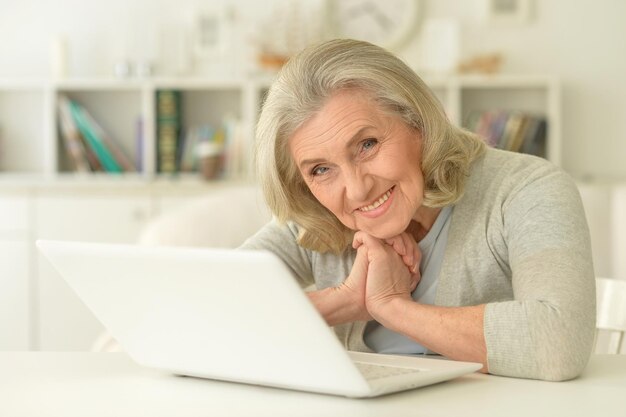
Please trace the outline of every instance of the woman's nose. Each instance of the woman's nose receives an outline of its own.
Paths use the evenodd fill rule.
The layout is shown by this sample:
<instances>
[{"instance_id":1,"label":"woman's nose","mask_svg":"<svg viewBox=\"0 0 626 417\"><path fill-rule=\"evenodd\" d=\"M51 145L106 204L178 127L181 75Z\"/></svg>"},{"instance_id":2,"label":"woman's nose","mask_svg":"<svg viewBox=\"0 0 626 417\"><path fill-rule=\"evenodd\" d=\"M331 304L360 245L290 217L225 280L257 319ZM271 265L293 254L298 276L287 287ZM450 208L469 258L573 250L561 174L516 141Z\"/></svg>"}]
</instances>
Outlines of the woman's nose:
<instances>
[{"instance_id":1,"label":"woman's nose","mask_svg":"<svg viewBox=\"0 0 626 417\"><path fill-rule=\"evenodd\" d=\"M372 188L373 182L372 177L358 170L353 170L345 175L345 194L349 201L366 203L369 196L369 193Z\"/></svg>"}]
</instances>

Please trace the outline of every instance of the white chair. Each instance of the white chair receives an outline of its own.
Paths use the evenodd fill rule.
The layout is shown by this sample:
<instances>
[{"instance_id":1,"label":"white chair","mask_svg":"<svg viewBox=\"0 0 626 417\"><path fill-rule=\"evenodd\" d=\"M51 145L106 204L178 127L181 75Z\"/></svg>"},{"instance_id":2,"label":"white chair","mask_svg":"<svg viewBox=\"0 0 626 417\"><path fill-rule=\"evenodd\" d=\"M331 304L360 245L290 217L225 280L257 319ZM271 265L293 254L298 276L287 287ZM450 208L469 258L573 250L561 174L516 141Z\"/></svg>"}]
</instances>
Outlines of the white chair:
<instances>
[{"instance_id":1,"label":"white chair","mask_svg":"<svg viewBox=\"0 0 626 417\"><path fill-rule=\"evenodd\" d=\"M246 185L247 186L226 187L160 216L148 224L139 237L139 244L151 246L177 246L235 248L242 244L246 238L252 235L271 219L271 213L265 204L261 193L258 187ZM105 352L111 352L120 351L119 344L106 332L99 336L92 346L92 351Z\"/></svg>"},{"instance_id":2,"label":"white chair","mask_svg":"<svg viewBox=\"0 0 626 417\"><path fill-rule=\"evenodd\" d=\"M260 188L251 185L225 187L214 191L209 194L170 212L160 216L146 226L139 238L139 243L151 246L181 246L235 248L241 244L261 227L271 219L271 213L264 202Z\"/></svg>"},{"instance_id":3,"label":"white chair","mask_svg":"<svg viewBox=\"0 0 626 417\"><path fill-rule=\"evenodd\" d=\"M608 338L607 347L603 353L609 353L616 354L621 352L622 344L626 330L626 281L616 279L600 278L596 278L597 316L596 321L597 337L604 333L608 334ZM596 351L598 351L599 342L596 346Z\"/></svg>"}]
</instances>

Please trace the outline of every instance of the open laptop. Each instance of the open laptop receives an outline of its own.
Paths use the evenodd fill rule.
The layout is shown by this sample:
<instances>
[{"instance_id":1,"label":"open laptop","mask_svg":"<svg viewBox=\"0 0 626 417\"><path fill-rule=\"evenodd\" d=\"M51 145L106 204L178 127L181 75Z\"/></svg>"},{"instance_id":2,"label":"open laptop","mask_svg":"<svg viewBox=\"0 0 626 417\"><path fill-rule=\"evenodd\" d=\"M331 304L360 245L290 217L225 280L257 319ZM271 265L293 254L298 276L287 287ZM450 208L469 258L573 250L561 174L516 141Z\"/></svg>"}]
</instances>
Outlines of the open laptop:
<instances>
[{"instance_id":1,"label":"open laptop","mask_svg":"<svg viewBox=\"0 0 626 417\"><path fill-rule=\"evenodd\" d=\"M165 370L174 374L353 397L370 397L437 383L478 370L481 364L430 358L347 352L296 282L287 266L272 252L219 249L150 247L134 245L39 240L36 245L79 297L117 340L133 360L144 366Z\"/></svg>"}]
</instances>

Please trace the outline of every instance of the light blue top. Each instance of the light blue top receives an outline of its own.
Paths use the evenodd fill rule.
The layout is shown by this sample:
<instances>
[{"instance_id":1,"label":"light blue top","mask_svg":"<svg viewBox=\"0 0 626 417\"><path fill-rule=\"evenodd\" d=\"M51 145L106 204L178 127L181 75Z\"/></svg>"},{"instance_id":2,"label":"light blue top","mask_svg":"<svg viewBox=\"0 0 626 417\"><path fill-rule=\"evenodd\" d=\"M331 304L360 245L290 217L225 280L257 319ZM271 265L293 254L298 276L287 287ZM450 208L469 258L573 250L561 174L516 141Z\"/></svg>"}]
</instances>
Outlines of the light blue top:
<instances>
[{"instance_id":1,"label":"light blue top","mask_svg":"<svg viewBox=\"0 0 626 417\"><path fill-rule=\"evenodd\" d=\"M452 206L447 206L442 209L427 235L418 243L422 256L420 263L421 280L411 295L414 300L422 304L434 304L437 284L446 247ZM373 320L367 325L364 335L364 343L375 352L389 354L424 354L429 353L427 349L405 336L387 329Z\"/></svg>"}]
</instances>

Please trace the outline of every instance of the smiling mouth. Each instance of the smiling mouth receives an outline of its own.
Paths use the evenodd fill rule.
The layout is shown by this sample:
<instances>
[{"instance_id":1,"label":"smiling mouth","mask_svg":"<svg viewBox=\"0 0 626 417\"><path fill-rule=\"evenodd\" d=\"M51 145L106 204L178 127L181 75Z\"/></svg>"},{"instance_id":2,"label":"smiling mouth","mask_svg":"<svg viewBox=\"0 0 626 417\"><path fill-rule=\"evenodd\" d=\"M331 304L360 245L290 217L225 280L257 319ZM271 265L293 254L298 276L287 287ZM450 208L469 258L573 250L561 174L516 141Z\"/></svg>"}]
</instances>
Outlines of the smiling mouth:
<instances>
[{"instance_id":1,"label":"smiling mouth","mask_svg":"<svg viewBox=\"0 0 626 417\"><path fill-rule=\"evenodd\" d=\"M358 208L357 210L363 212L368 212L373 210L377 208L386 202L389 198L392 193L395 186L391 188L385 193L377 200L371 204L369 205Z\"/></svg>"}]
</instances>

